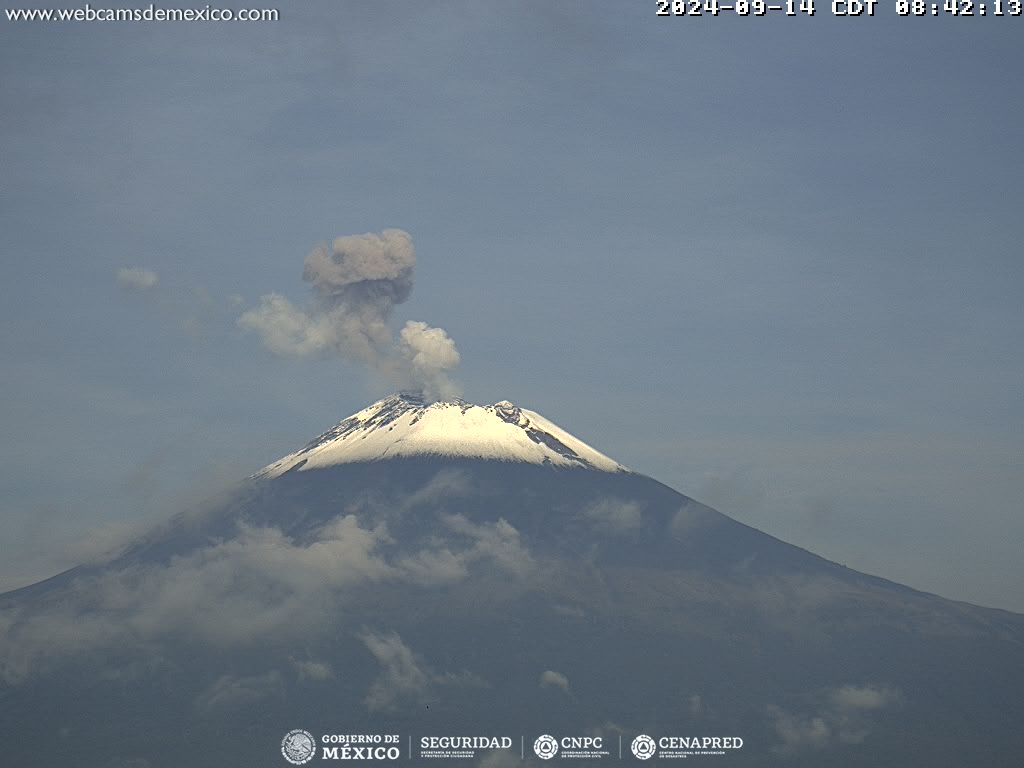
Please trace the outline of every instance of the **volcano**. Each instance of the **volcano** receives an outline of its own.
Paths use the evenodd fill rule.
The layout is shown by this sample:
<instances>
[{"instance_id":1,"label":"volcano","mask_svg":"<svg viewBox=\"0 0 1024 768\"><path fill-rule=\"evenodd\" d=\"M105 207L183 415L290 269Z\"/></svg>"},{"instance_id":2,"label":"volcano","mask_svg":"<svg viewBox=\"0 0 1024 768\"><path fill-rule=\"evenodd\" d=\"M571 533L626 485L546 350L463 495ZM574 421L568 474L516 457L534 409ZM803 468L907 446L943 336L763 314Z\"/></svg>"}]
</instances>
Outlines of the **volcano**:
<instances>
[{"instance_id":1,"label":"volcano","mask_svg":"<svg viewBox=\"0 0 1024 768\"><path fill-rule=\"evenodd\" d=\"M396 764L522 765L563 760L638 765L681 756L725 766L1019 766L1024 752L1024 616L949 600L846 568L747 526L618 463L541 416L511 403L426 402L415 394L399 394L365 408L200 509L185 511L103 562L85 565L0 597L0 728L6 765L131 767L323 764L348 759Z\"/></svg>"}]
</instances>

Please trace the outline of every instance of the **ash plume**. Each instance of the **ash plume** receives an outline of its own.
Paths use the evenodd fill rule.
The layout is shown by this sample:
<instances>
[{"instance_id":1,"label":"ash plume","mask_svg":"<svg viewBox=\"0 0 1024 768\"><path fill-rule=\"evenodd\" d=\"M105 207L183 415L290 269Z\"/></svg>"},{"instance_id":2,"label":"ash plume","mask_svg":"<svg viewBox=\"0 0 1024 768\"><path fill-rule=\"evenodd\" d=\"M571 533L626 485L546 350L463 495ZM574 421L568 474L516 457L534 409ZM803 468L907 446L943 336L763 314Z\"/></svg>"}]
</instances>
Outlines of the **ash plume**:
<instances>
[{"instance_id":1,"label":"ash plume","mask_svg":"<svg viewBox=\"0 0 1024 768\"><path fill-rule=\"evenodd\" d=\"M262 296L258 307L246 311L238 320L240 327L258 332L265 346L276 354L291 356L335 355L364 364L399 388L420 389L428 399L450 398L460 393L448 375L458 366L461 357L447 331L416 320L407 322L396 340L389 323L395 306L411 297L416 256L411 236L401 229L386 229L381 232L337 237L331 244L318 245L305 259L303 279L311 284L313 298L307 309L297 307L276 292Z\"/></svg>"}]
</instances>

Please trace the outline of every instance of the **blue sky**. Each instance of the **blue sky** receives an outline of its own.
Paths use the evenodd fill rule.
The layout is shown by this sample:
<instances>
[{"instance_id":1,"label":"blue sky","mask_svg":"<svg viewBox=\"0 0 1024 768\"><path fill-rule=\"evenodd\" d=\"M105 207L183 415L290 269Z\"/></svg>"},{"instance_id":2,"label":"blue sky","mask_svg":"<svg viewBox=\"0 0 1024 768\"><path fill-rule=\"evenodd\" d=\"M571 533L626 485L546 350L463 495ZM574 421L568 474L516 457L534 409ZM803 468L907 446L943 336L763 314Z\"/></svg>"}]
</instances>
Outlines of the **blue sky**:
<instances>
[{"instance_id":1,"label":"blue sky","mask_svg":"<svg viewBox=\"0 0 1024 768\"><path fill-rule=\"evenodd\" d=\"M13 587L50 574L141 524L195 504L386 393L389 386L348 360L278 358L236 319L272 291L301 307L311 300L302 261L316 244L340 236L400 227L412 235L418 258L413 296L395 310L394 325L419 319L449 331L463 358L456 377L469 401L508 399L544 414L614 458L763 530L860 569L958 599L1022 610L1024 326L1024 104L1022 18L898 18L888 5L873 18L837 19L821 3L814 18L655 18L653 2L287 4L276 24L0 24L0 264L0 361L4 382L0 452L0 585ZM154 271L160 280L149 290L126 290L115 274L133 266Z\"/></svg>"}]
</instances>

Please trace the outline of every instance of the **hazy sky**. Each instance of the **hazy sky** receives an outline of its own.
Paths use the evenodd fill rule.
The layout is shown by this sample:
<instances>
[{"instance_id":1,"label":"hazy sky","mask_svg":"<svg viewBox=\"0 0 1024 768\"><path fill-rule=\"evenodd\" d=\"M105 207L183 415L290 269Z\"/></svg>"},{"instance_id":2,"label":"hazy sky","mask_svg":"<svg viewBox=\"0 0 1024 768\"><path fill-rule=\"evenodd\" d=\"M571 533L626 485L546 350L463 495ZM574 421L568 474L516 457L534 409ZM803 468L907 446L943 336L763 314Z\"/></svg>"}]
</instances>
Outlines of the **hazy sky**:
<instances>
[{"instance_id":1,"label":"hazy sky","mask_svg":"<svg viewBox=\"0 0 1024 768\"><path fill-rule=\"evenodd\" d=\"M1024 52L1021 17L896 18L894 1L871 18L834 18L822 2L814 18L656 18L654 2L284 3L277 23L0 24L0 368L3 382L0 499L0 586L13 587L50 575L143 522L163 517L254 471L387 392L390 384L354 361L277 356L237 320L272 292L303 313L315 311L302 263L313 248L336 237L399 228L411 234L417 257L414 292L389 316L395 335L409 319L446 329L462 356L455 377L469 400L485 404L506 398L544 414L615 459L768 532L847 565L951 597L1024 611L1024 467L1024 309Z\"/></svg>"}]
</instances>

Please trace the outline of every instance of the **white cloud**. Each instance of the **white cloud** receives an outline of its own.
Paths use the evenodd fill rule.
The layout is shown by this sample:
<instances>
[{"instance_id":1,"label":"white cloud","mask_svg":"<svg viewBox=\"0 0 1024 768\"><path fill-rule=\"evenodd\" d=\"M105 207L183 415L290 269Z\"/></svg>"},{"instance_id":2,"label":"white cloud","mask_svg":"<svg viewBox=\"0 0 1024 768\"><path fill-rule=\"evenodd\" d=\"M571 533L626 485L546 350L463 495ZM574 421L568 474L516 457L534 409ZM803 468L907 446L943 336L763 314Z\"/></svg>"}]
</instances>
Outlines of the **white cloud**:
<instances>
[{"instance_id":1,"label":"white cloud","mask_svg":"<svg viewBox=\"0 0 1024 768\"><path fill-rule=\"evenodd\" d=\"M519 531L501 517L496 523L477 524L462 515L442 515L442 522L452 531L473 540L473 546L461 554L470 562L481 560L492 560L501 568L517 576L524 576L532 570L534 565L533 559L522 543Z\"/></svg>"},{"instance_id":2,"label":"white cloud","mask_svg":"<svg viewBox=\"0 0 1024 768\"><path fill-rule=\"evenodd\" d=\"M321 529L317 539L305 545L295 542L276 529L240 526L234 539L215 543L158 565L136 566L83 578L71 587L74 598L40 608L22 608L0 613L0 678L21 680L51 658L103 648L181 636L216 645L235 646L257 638L299 636L313 624L337 618L339 592L366 582L397 578L401 575L378 554L378 547L389 539L385 526L364 529L353 515L336 518Z\"/></svg>"},{"instance_id":3,"label":"white cloud","mask_svg":"<svg viewBox=\"0 0 1024 768\"><path fill-rule=\"evenodd\" d=\"M239 525L234 536L171 558L166 562L110 569L82 577L69 587L71 599L0 611L0 679L22 680L59 658L100 649L153 643L176 638L223 647L239 647L256 640L296 638L322 624L336 622L346 609L346 597L352 589L378 582L408 582L425 588L466 580L474 567L491 566L520 578L531 572L534 564L516 529L504 520L476 523L461 515L442 515L438 531L423 541L420 549L387 555L393 543L385 523L364 524L353 514L344 514L323 525L311 540L297 541L276 528ZM460 489L458 476L447 476L425 486L423 499ZM313 679L318 671L308 665L296 665L300 675Z\"/></svg>"},{"instance_id":4,"label":"white cloud","mask_svg":"<svg viewBox=\"0 0 1024 768\"><path fill-rule=\"evenodd\" d=\"M323 681L334 678L334 672L332 668L328 663L309 660L294 660L293 658L292 663L296 670L299 680Z\"/></svg>"},{"instance_id":5,"label":"white cloud","mask_svg":"<svg viewBox=\"0 0 1024 768\"><path fill-rule=\"evenodd\" d=\"M318 539L306 545L294 543L276 528L242 528L236 538L171 561L166 568L145 571L139 583L108 584L108 593L117 587L133 602L127 624L144 636L157 636L187 625L190 632L207 641L227 645L265 634L295 634L316 620L312 606L329 603L329 594L361 583L393 577L393 571L375 550L388 536L384 526L365 530L354 516L342 516L323 528Z\"/></svg>"},{"instance_id":6,"label":"white cloud","mask_svg":"<svg viewBox=\"0 0 1024 768\"><path fill-rule=\"evenodd\" d=\"M450 532L449 537L433 536L426 547L397 561L395 565L407 579L422 586L430 586L458 582L468 577L474 564L489 563L518 577L523 577L533 570L534 561L522 543L519 532L504 519L491 523L475 523L462 515L442 514L440 518L442 526Z\"/></svg>"},{"instance_id":7,"label":"white cloud","mask_svg":"<svg viewBox=\"0 0 1024 768\"><path fill-rule=\"evenodd\" d=\"M677 510L669 525L669 532L673 537L682 538L690 534L705 521L711 512L704 504L690 500Z\"/></svg>"},{"instance_id":8,"label":"white cloud","mask_svg":"<svg viewBox=\"0 0 1024 768\"><path fill-rule=\"evenodd\" d=\"M396 709L403 702L420 700L426 692L431 682L430 675L420 668L411 651L396 633L382 634L366 633L361 637L364 643L381 667L380 675L372 685L365 699L365 703L369 711L390 711Z\"/></svg>"},{"instance_id":9,"label":"white cloud","mask_svg":"<svg viewBox=\"0 0 1024 768\"><path fill-rule=\"evenodd\" d=\"M426 505L452 498L456 498L468 495L472 490L470 477L465 471L453 469L443 469L436 474L422 487L418 489L400 501L400 506L403 511L407 511L421 505Z\"/></svg>"},{"instance_id":10,"label":"white cloud","mask_svg":"<svg viewBox=\"0 0 1024 768\"><path fill-rule=\"evenodd\" d=\"M439 547L434 549L425 549L412 556L400 561L399 566L412 582L425 586L432 586L453 583L463 580L469 575L468 560L464 553L456 554L446 547Z\"/></svg>"},{"instance_id":11,"label":"white cloud","mask_svg":"<svg viewBox=\"0 0 1024 768\"><path fill-rule=\"evenodd\" d=\"M594 502L584 509L582 515L599 531L612 534L619 534L640 528L644 524L641 512L642 507L638 502L609 498Z\"/></svg>"},{"instance_id":12,"label":"white cloud","mask_svg":"<svg viewBox=\"0 0 1024 768\"><path fill-rule=\"evenodd\" d=\"M226 675L221 677L199 695L194 702L196 709L208 714L218 711L248 708L269 697L282 695L283 691L282 677L278 671L273 670L262 675L242 677Z\"/></svg>"},{"instance_id":13,"label":"white cloud","mask_svg":"<svg viewBox=\"0 0 1024 768\"><path fill-rule=\"evenodd\" d=\"M822 717L807 717L795 715L773 706L768 710L777 734L782 740L776 751L783 754L791 754L809 749L819 749L828 745L831 739L832 733L831 729Z\"/></svg>"},{"instance_id":14,"label":"white cloud","mask_svg":"<svg viewBox=\"0 0 1024 768\"><path fill-rule=\"evenodd\" d=\"M838 739L844 743L862 743L868 735L871 724L869 713L888 708L899 703L901 696L896 689L886 686L863 686L845 685L829 694L835 721L835 729Z\"/></svg>"},{"instance_id":15,"label":"white cloud","mask_svg":"<svg viewBox=\"0 0 1024 768\"><path fill-rule=\"evenodd\" d=\"M570 689L569 680L564 674L551 670L546 670L541 675L539 681L540 688L554 687L559 689L568 694Z\"/></svg>"},{"instance_id":16,"label":"white cloud","mask_svg":"<svg viewBox=\"0 0 1024 768\"><path fill-rule=\"evenodd\" d=\"M896 704L902 699L899 691L891 686L861 685L846 685L826 691L819 711L812 713L793 713L774 705L768 706L768 714L774 728L781 741L773 750L780 754L793 754L804 751L821 749L834 744L856 744L865 741L874 723L871 715Z\"/></svg>"},{"instance_id":17,"label":"white cloud","mask_svg":"<svg viewBox=\"0 0 1024 768\"><path fill-rule=\"evenodd\" d=\"M831 700L836 709L843 712L863 710L872 710L885 708L899 699L898 693L890 687L844 685L831 693Z\"/></svg>"},{"instance_id":18,"label":"white cloud","mask_svg":"<svg viewBox=\"0 0 1024 768\"><path fill-rule=\"evenodd\" d=\"M116 273L116 278L119 285L128 290L147 291L155 287L159 280L157 273L151 270L138 267L131 267L118 269Z\"/></svg>"},{"instance_id":19,"label":"white cloud","mask_svg":"<svg viewBox=\"0 0 1024 768\"><path fill-rule=\"evenodd\" d=\"M454 674L450 673L438 674L418 660L412 651L395 632L384 634L366 631L360 637L381 668L380 674L371 686L364 701L368 711L395 711L406 705L417 704L423 701L435 686L458 685L480 686L485 684L481 679L468 673Z\"/></svg>"}]
</instances>

